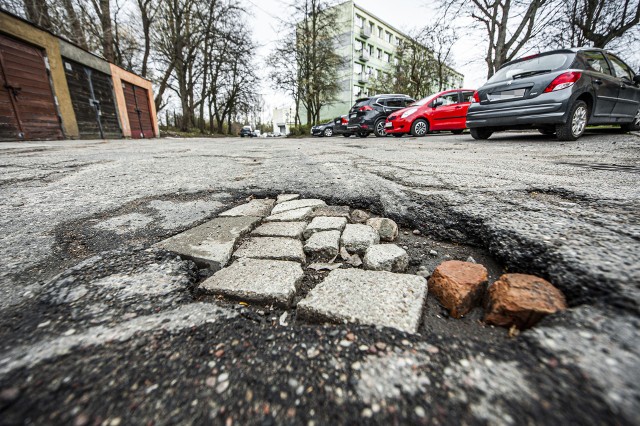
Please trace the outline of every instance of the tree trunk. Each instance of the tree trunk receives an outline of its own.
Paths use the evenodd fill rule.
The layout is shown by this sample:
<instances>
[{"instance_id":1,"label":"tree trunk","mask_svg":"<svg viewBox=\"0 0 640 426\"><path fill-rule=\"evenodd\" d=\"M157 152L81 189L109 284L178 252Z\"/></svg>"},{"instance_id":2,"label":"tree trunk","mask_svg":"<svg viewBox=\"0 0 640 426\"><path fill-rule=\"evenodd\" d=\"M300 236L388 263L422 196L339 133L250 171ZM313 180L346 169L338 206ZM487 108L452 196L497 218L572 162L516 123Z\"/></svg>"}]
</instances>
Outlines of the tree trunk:
<instances>
[{"instance_id":1,"label":"tree trunk","mask_svg":"<svg viewBox=\"0 0 640 426\"><path fill-rule=\"evenodd\" d=\"M110 7L110 0L99 0L99 9L98 14L99 14L102 32L102 45L103 55L107 61L113 63L115 62L114 39Z\"/></svg>"}]
</instances>

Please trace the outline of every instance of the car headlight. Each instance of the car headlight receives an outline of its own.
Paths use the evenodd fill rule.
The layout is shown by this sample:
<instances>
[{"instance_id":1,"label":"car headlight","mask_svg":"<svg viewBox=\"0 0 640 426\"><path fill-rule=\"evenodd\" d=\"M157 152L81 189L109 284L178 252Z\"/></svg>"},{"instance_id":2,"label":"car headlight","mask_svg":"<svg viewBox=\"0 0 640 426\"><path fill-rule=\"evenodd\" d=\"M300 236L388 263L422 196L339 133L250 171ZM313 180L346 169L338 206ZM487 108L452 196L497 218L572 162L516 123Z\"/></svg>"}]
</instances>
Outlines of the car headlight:
<instances>
[{"instance_id":1,"label":"car headlight","mask_svg":"<svg viewBox=\"0 0 640 426\"><path fill-rule=\"evenodd\" d=\"M418 109L416 108L411 108L403 113L401 117L403 119L410 116L411 115L415 113Z\"/></svg>"}]
</instances>

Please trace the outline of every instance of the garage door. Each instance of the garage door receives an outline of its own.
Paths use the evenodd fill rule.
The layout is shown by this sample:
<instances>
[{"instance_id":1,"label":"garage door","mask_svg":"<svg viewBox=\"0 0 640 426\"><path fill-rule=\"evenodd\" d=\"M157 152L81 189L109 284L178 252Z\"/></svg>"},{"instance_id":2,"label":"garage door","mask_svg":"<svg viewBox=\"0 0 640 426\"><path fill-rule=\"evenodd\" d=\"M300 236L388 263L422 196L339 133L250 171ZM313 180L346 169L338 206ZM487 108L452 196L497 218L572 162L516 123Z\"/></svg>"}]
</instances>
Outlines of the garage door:
<instances>
[{"instance_id":1,"label":"garage door","mask_svg":"<svg viewBox=\"0 0 640 426\"><path fill-rule=\"evenodd\" d=\"M123 86L129 121L131 129L131 137L136 139L141 138L151 138L155 137L152 123L149 103L148 92L143 88L124 81Z\"/></svg>"},{"instance_id":2,"label":"garage door","mask_svg":"<svg viewBox=\"0 0 640 426\"><path fill-rule=\"evenodd\" d=\"M0 140L62 139L63 135L52 92L49 78L45 63L45 56L42 50L9 37L0 34Z\"/></svg>"},{"instance_id":3,"label":"garage door","mask_svg":"<svg viewBox=\"0 0 640 426\"><path fill-rule=\"evenodd\" d=\"M65 73L74 111L78 125L80 137L88 139L95 138L121 138L122 134L118 120L111 77L106 74L65 58L64 61Z\"/></svg>"}]
</instances>

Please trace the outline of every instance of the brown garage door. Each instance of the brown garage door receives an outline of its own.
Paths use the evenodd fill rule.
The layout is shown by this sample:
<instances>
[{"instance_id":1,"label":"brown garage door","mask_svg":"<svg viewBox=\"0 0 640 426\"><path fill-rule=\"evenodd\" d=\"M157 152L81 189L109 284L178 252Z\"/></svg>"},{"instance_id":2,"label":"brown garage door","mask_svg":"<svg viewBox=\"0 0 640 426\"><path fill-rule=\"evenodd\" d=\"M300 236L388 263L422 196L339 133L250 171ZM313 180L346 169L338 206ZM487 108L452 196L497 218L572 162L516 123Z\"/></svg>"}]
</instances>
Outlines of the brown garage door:
<instances>
[{"instance_id":1,"label":"brown garage door","mask_svg":"<svg viewBox=\"0 0 640 426\"><path fill-rule=\"evenodd\" d=\"M141 138L151 138L155 137L152 123L149 103L148 92L143 88L124 81L123 86L129 121L131 129L131 137L136 139Z\"/></svg>"},{"instance_id":2,"label":"brown garage door","mask_svg":"<svg viewBox=\"0 0 640 426\"><path fill-rule=\"evenodd\" d=\"M46 69L44 52L37 48L0 34L0 140L53 139L62 139L63 135L55 105L48 74Z\"/></svg>"}]
</instances>

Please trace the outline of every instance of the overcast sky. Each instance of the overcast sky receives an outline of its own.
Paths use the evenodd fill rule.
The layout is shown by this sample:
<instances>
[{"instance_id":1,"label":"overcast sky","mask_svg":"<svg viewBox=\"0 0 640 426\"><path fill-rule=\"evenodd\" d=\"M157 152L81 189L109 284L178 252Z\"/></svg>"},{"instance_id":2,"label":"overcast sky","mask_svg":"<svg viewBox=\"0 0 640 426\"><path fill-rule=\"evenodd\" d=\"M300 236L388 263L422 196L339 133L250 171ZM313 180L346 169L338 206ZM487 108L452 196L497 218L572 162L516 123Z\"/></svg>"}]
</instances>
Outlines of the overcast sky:
<instances>
[{"instance_id":1,"label":"overcast sky","mask_svg":"<svg viewBox=\"0 0 640 426\"><path fill-rule=\"evenodd\" d=\"M260 46L256 53L256 63L260 65L260 74L263 79L263 86L260 91L265 97L265 112L270 115L272 109L287 102L287 98L271 90L267 81L264 63L265 58L273 48L278 38L279 21L288 18L287 0L246 0L252 12L250 21L254 34L254 39ZM433 11L433 2L429 0L355 0L358 5L402 31L406 32L432 23ZM454 47L453 56L454 68L465 75L465 87L474 89L480 86L486 79L486 69L482 60L483 50L463 37ZM466 25L475 25L471 22L459 19L456 26L463 33Z\"/></svg>"}]
</instances>

